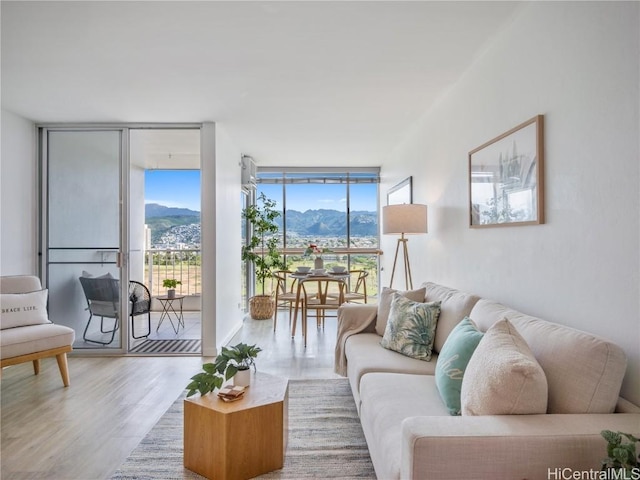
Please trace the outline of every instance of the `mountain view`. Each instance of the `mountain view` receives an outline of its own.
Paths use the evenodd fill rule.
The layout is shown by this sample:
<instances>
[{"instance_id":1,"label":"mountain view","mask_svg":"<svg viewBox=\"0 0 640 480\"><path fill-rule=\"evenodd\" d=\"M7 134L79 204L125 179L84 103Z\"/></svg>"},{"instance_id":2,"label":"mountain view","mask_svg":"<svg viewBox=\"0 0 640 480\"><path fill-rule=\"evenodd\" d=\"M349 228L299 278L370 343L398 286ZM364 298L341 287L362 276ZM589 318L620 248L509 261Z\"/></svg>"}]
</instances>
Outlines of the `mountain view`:
<instances>
[{"instance_id":1,"label":"mountain view","mask_svg":"<svg viewBox=\"0 0 640 480\"><path fill-rule=\"evenodd\" d=\"M151 248L200 248L200 212L188 209L168 207L153 203L145 204L145 222L151 230ZM338 237L346 237L347 227L347 218L345 212L327 209L301 211L287 210L287 233L314 240L319 238ZM378 221L376 212L364 211L353 211L351 215L351 237L376 237L378 233ZM283 218L279 217L276 221L282 228Z\"/></svg>"}]
</instances>

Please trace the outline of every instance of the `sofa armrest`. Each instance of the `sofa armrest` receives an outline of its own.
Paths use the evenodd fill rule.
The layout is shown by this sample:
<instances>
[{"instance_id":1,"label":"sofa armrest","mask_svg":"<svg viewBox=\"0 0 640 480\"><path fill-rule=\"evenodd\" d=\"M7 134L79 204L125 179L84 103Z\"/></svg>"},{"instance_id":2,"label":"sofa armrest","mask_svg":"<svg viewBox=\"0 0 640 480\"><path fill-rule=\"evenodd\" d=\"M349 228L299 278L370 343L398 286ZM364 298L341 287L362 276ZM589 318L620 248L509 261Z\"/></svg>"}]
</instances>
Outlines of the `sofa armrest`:
<instances>
[{"instance_id":1,"label":"sofa armrest","mask_svg":"<svg viewBox=\"0 0 640 480\"><path fill-rule=\"evenodd\" d=\"M363 332L375 332L375 322L377 315L377 305L361 304L350 304L346 303L339 307L338 312L338 321L337 338L335 350L335 355L334 370L338 375L347 376L347 362L345 354L345 344L347 339L352 335Z\"/></svg>"},{"instance_id":2,"label":"sofa armrest","mask_svg":"<svg viewBox=\"0 0 640 480\"><path fill-rule=\"evenodd\" d=\"M636 435L640 434L640 414L546 414L540 415L467 416L455 417L412 417L404 420L402 426L401 479L429 480L505 478L514 479L534 479L563 478L563 469L577 470L600 469L602 460L606 455L606 443L599 433L603 430L621 431Z\"/></svg>"}]
</instances>

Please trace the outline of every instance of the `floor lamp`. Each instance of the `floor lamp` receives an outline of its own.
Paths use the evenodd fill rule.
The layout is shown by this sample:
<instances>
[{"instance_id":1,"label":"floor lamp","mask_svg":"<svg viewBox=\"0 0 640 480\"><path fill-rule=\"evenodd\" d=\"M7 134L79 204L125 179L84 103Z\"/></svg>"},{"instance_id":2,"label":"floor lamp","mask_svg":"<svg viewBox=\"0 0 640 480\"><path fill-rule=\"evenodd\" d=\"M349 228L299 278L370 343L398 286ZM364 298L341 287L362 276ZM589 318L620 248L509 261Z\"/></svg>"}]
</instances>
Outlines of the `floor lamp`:
<instances>
[{"instance_id":1,"label":"floor lamp","mask_svg":"<svg viewBox=\"0 0 640 480\"><path fill-rule=\"evenodd\" d=\"M405 289L413 289L408 251L407 239L404 235L411 234L427 234L427 206L422 204L399 204L397 205L389 205L383 207L383 234L400 234L401 236L398 240L395 255L390 284L392 288L401 245L403 250L405 281Z\"/></svg>"}]
</instances>

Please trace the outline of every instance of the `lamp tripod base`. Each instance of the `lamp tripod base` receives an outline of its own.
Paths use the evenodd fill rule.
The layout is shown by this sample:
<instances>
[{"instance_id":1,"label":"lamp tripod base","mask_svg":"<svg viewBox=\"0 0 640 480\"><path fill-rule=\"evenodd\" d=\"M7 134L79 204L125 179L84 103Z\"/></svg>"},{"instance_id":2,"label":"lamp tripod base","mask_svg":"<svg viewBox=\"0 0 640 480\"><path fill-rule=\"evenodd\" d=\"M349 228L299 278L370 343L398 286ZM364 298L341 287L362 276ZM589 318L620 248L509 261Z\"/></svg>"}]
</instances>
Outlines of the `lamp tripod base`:
<instances>
[{"instance_id":1,"label":"lamp tripod base","mask_svg":"<svg viewBox=\"0 0 640 480\"><path fill-rule=\"evenodd\" d=\"M408 252L408 246L407 244L408 240L402 233L401 238L398 239L397 244L391 278L390 283L390 288L392 288L400 250L401 244L402 246L404 265L405 289L412 290L413 288Z\"/></svg>"}]
</instances>

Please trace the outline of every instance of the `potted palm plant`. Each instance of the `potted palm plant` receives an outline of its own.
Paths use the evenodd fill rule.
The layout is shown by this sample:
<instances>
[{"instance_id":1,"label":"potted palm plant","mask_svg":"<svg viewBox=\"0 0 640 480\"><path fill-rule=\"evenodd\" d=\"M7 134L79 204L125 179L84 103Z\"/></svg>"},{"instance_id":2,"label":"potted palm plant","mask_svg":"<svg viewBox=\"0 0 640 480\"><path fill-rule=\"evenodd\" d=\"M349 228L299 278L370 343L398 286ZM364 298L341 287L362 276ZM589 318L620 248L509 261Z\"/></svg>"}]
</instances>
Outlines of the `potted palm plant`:
<instances>
[{"instance_id":1,"label":"potted palm plant","mask_svg":"<svg viewBox=\"0 0 640 480\"><path fill-rule=\"evenodd\" d=\"M268 319L273 316L275 309L275 303L271 295L265 293L265 281L271 277L273 270L286 269L286 265L277 248L277 238L278 226L275 221L281 214L275 208L276 202L268 198L265 194L261 193L256 204L249 206L243 210L242 215L251 227L251 235L247 244L242 249L242 260L251 262L254 267L256 282L260 287L261 294L253 296L249 301L251 318L259 320Z\"/></svg>"},{"instance_id":2,"label":"potted palm plant","mask_svg":"<svg viewBox=\"0 0 640 480\"><path fill-rule=\"evenodd\" d=\"M235 386L248 386L250 383L250 367L253 366L255 371L255 359L262 348L253 345L249 345L242 343L229 347L222 347L222 351L216 358L214 363L207 363L202 365L203 371L190 378L192 380L187 387L188 390L187 397L192 396L198 391L202 396L212 391L216 388L221 388L224 382L232 377Z\"/></svg>"},{"instance_id":3,"label":"potted palm plant","mask_svg":"<svg viewBox=\"0 0 640 480\"><path fill-rule=\"evenodd\" d=\"M163 282L163 287L168 289L167 292L167 297L170 299L175 298L175 289L177 285L181 285L181 281L180 281L176 279L164 279Z\"/></svg>"}]
</instances>

